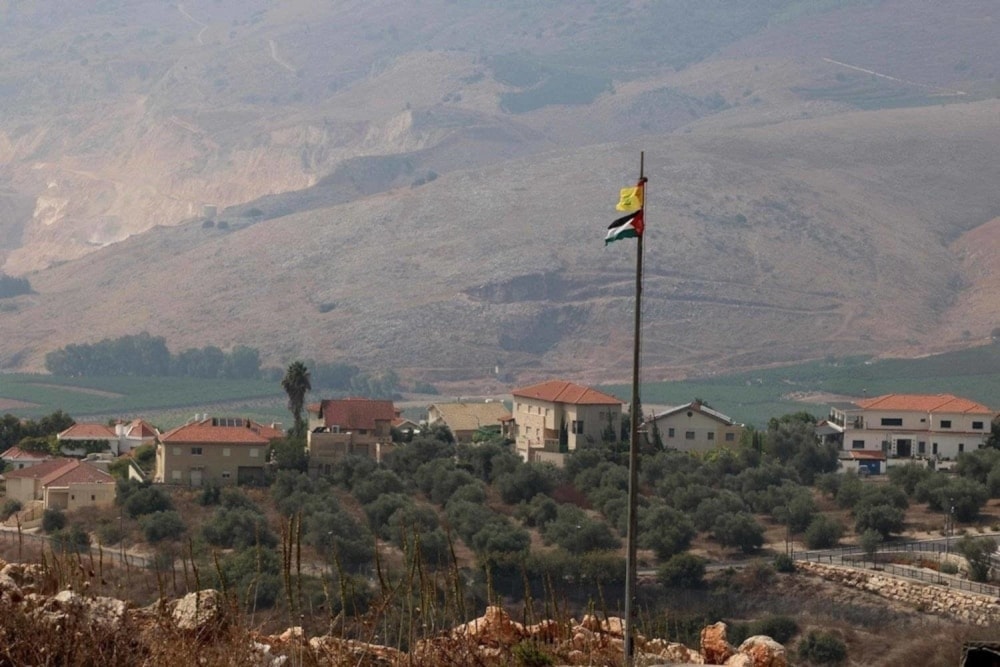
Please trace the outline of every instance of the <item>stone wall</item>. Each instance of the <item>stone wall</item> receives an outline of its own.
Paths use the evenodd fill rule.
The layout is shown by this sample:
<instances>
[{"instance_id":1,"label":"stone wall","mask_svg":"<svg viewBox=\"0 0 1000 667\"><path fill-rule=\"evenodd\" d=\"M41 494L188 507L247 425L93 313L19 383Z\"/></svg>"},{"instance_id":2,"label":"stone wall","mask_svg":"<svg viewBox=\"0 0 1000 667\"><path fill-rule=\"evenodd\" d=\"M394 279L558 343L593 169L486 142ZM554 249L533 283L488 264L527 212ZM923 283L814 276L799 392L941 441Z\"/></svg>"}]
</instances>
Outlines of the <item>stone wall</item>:
<instances>
[{"instance_id":1,"label":"stone wall","mask_svg":"<svg viewBox=\"0 0 1000 667\"><path fill-rule=\"evenodd\" d=\"M903 603L923 612L944 615L980 626L992 625L1000 621L1000 599L993 597L936 585L925 584L884 574L876 571L862 570L810 562L800 562L795 564L798 571L815 575L827 580L849 587L870 592L885 598Z\"/></svg>"}]
</instances>

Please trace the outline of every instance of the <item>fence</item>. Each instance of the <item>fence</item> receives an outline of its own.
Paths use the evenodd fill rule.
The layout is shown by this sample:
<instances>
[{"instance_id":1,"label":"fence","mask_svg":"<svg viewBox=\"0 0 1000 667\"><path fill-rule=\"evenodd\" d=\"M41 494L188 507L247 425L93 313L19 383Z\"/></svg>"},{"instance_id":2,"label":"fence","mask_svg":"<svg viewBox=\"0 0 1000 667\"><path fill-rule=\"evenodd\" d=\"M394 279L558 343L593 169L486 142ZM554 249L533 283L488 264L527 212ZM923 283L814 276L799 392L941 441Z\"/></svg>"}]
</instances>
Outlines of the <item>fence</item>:
<instances>
[{"instance_id":1,"label":"fence","mask_svg":"<svg viewBox=\"0 0 1000 667\"><path fill-rule=\"evenodd\" d=\"M953 551L953 546L948 540L940 541L895 543L883 545L874 553L874 562L867 556L862 548L857 546L848 546L819 551L806 551L793 553L793 559L839 565L859 569L874 570L895 576L918 580L937 585L1000 598L1000 587L970 581L957 577L917 567L890 563L879 563L887 554L900 553L948 553ZM987 535L994 539L1000 539L998 535Z\"/></svg>"},{"instance_id":2,"label":"fence","mask_svg":"<svg viewBox=\"0 0 1000 667\"><path fill-rule=\"evenodd\" d=\"M83 550L83 552L110 562L115 562L133 567L145 568L150 566L152 559L126 552L121 549L109 549L100 545L96 545ZM0 541L10 544L26 545L30 544L44 548L55 550L58 545L53 545L51 536L12 530L0 530Z\"/></svg>"}]
</instances>

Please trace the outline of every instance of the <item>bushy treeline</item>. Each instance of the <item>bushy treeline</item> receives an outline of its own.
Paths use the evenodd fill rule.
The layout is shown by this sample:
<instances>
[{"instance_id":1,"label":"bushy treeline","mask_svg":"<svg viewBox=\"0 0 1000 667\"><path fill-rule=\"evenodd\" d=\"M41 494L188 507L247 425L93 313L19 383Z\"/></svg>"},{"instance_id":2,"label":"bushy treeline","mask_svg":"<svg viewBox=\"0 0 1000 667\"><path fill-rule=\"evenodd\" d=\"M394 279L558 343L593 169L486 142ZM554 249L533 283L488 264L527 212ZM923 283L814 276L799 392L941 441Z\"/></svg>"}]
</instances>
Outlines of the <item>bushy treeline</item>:
<instances>
[{"instance_id":1,"label":"bushy treeline","mask_svg":"<svg viewBox=\"0 0 1000 667\"><path fill-rule=\"evenodd\" d=\"M32 290L29 281L25 278L19 278L7 275L7 274L0 272L0 298L8 298L25 294L29 294Z\"/></svg>"},{"instance_id":2,"label":"bushy treeline","mask_svg":"<svg viewBox=\"0 0 1000 667\"><path fill-rule=\"evenodd\" d=\"M187 377L211 379L252 379L281 380L283 370L278 368L262 368L259 350L239 344L227 352L215 346L188 348L174 355L168 348L164 337L144 333L104 339L94 344L71 344L46 354L45 367L51 374L74 377L134 376L139 377ZM397 398L400 384L398 376L393 370L365 373L357 366L341 362L323 363L307 361L312 385L317 390L379 398ZM424 385L423 390L434 388Z\"/></svg>"},{"instance_id":3,"label":"bushy treeline","mask_svg":"<svg viewBox=\"0 0 1000 667\"><path fill-rule=\"evenodd\" d=\"M0 421L0 451L21 443L27 439L46 439L72 426L76 422L67 414L60 410L42 417L37 421L29 419L24 420L12 414L4 414Z\"/></svg>"},{"instance_id":4,"label":"bushy treeline","mask_svg":"<svg viewBox=\"0 0 1000 667\"><path fill-rule=\"evenodd\" d=\"M156 377L172 376L205 378L256 379L261 378L261 364L258 349L237 345L228 353L217 347L189 348L175 355L170 352L163 337L151 335L147 332L112 339L108 338L93 344L72 344L47 354L45 360L46 369L55 375L74 376L123 376Z\"/></svg>"}]
</instances>

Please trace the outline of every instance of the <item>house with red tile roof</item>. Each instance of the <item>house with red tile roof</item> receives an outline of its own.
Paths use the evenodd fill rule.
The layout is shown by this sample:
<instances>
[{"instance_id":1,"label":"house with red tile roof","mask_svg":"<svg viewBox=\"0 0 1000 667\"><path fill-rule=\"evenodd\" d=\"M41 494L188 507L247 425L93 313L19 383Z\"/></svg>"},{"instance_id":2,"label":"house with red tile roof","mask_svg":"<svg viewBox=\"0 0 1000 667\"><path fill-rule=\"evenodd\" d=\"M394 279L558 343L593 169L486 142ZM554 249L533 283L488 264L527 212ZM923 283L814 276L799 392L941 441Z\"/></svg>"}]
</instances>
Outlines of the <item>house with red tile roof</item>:
<instances>
[{"instance_id":1,"label":"house with red tile roof","mask_svg":"<svg viewBox=\"0 0 1000 667\"><path fill-rule=\"evenodd\" d=\"M664 447L684 451L708 451L721 447L733 447L739 444L744 428L742 424L737 424L732 418L696 400L689 403L667 409L656 414L645 422L645 435L647 442L652 443L654 439L654 433L658 433Z\"/></svg>"},{"instance_id":2,"label":"house with red tile roof","mask_svg":"<svg viewBox=\"0 0 1000 667\"><path fill-rule=\"evenodd\" d=\"M566 452L575 450L580 444L601 441L605 432L610 428L616 434L620 433L623 403L620 399L588 387L560 380L552 380L512 390L513 400L514 438L518 454L526 461L545 461L561 466Z\"/></svg>"},{"instance_id":3,"label":"house with red tile roof","mask_svg":"<svg viewBox=\"0 0 1000 667\"><path fill-rule=\"evenodd\" d=\"M504 422L511 417L511 413L502 401L480 401L478 402L458 402L436 403L429 406L427 421L429 426L439 425L448 428L457 443L471 443L479 435L501 434L501 428Z\"/></svg>"},{"instance_id":4,"label":"house with red tile roof","mask_svg":"<svg viewBox=\"0 0 1000 667\"><path fill-rule=\"evenodd\" d=\"M340 459L350 454L364 456L380 462L393 446L391 428L397 414L392 401L352 397L341 399L329 399L308 406L309 419L308 423L307 446L310 474L330 474Z\"/></svg>"},{"instance_id":5,"label":"house with red tile roof","mask_svg":"<svg viewBox=\"0 0 1000 667\"><path fill-rule=\"evenodd\" d=\"M247 418L206 417L175 428L160 436L156 451L156 465L153 482L199 487L210 481L222 484L256 484L264 482L266 459L272 440L283 438L285 434L274 426L263 425Z\"/></svg>"},{"instance_id":6,"label":"house with red tile roof","mask_svg":"<svg viewBox=\"0 0 1000 667\"><path fill-rule=\"evenodd\" d=\"M0 460L3 461L5 469L18 470L36 465L53 458L50 454L25 450L20 447L15 445L0 454Z\"/></svg>"},{"instance_id":7,"label":"house with red tile roof","mask_svg":"<svg viewBox=\"0 0 1000 667\"><path fill-rule=\"evenodd\" d=\"M106 443L106 449L115 455L124 454L144 444L154 444L159 433L153 426L141 419L135 419L130 422L119 421L111 426L100 423L77 423L56 435L64 451L73 454L82 454L93 450L96 443Z\"/></svg>"},{"instance_id":8,"label":"house with red tile roof","mask_svg":"<svg viewBox=\"0 0 1000 667\"><path fill-rule=\"evenodd\" d=\"M989 407L974 401L949 394L888 394L881 396L831 405L830 415L823 424L826 440L839 443L843 451L876 451L885 453L888 458L921 458L937 460L955 460L959 454L981 448L990 434L992 421L998 413Z\"/></svg>"},{"instance_id":9,"label":"house with red tile roof","mask_svg":"<svg viewBox=\"0 0 1000 667\"><path fill-rule=\"evenodd\" d=\"M37 465L7 473L5 477L7 485L7 496L26 504L33 501L42 501L45 509L73 510L90 506L106 506L114 503L116 492L115 480L107 473L79 459L55 458Z\"/></svg>"}]
</instances>

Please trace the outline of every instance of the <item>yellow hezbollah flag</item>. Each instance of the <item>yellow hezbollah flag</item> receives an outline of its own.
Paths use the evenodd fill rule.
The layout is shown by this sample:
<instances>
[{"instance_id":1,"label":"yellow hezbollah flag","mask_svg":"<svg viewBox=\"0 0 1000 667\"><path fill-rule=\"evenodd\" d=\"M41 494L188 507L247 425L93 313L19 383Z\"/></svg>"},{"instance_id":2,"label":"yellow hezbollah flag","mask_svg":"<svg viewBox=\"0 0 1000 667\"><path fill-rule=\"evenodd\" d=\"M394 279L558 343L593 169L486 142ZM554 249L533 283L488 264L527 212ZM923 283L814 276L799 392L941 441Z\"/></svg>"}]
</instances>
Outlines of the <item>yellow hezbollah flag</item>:
<instances>
[{"instance_id":1,"label":"yellow hezbollah flag","mask_svg":"<svg viewBox=\"0 0 1000 667\"><path fill-rule=\"evenodd\" d=\"M641 186L622 188L620 191L620 200L617 205L615 210L622 211L633 211L642 208L643 204L643 195Z\"/></svg>"}]
</instances>

